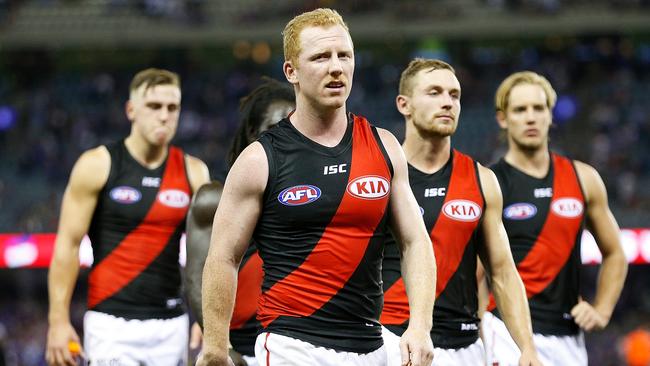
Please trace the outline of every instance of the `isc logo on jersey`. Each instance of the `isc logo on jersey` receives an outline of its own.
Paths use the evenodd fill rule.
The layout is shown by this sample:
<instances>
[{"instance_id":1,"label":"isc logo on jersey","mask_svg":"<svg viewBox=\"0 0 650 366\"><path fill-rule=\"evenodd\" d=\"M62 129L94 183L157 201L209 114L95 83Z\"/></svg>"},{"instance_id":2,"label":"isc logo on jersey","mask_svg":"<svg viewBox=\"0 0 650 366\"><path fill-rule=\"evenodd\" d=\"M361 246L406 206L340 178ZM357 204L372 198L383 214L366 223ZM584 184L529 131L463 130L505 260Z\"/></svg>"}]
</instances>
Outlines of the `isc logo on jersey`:
<instances>
[{"instance_id":1,"label":"isc logo on jersey","mask_svg":"<svg viewBox=\"0 0 650 366\"><path fill-rule=\"evenodd\" d=\"M347 192L353 196L358 198L374 200L383 198L389 194L390 190L390 183L385 178L378 176L364 176L353 179L347 186Z\"/></svg>"},{"instance_id":2,"label":"isc logo on jersey","mask_svg":"<svg viewBox=\"0 0 650 366\"><path fill-rule=\"evenodd\" d=\"M481 216L482 212L480 206L474 202L467 200L455 199L457 200L451 200L443 205L442 212L448 217L455 220L468 222L472 222L478 220Z\"/></svg>"},{"instance_id":3,"label":"isc logo on jersey","mask_svg":"<svg viewBox=\"0 0 650 366\"><path fill-rule=\"evenodd\" d=\"M159 202L167 206L174 208L182 208L187 207L190 203L190 199L189 195L185 192L180 190L172 189L167 189L159 192L158 197Z\"/></svg>"},{"instance_id":4,"label":"isc logo on jersey","mask_svg":"<svg viewBox=\"0 0 650 366\"><path fill-rule=\"evenodd\" d=\"M528 203L514 203L508 206L503 210L503 214L505 218L512 220L523 220L531 218L537 213L537 209L535 205Z\"/></svg>"},{"instance_id":5,"label":"isc logo on jersey","mask_svg":"<svg viewBox=\"0 0 650 366\"><path fill-rule=\"evenodd\" d=\"M308 204L313 202L317 200L321 195L321 191L318 187L310 185L299 185L288 188L284 190L278 195L278 199L281 204L288 206L296 206Z\"/></svg>"},{"instance_id":6,"label":"isc logo on jersey","mask_svg":"<svg viewBox=\"0 0 650 366\"><path fill-rule=\"evenodd\" d=\"M552 211L556 214L563 217L570 218L574 218L578 217L582 214L583 210L583 204L578 200L574 198L560 198L552 201L551 206Z\"/></svg>"},{"instance_id":7,"label":"isc logo on jersey","mask_svg":"<svg viewBox=\"0 0 650 366\"><path fill-rule=\"evenodd\" d=\"M132 204L137 202L141 199L142 195L137 189L127 186L119 186L112 189L109 194L111 198L115 201L119 203L126 204Z\"/></svg>"}]
</instances>

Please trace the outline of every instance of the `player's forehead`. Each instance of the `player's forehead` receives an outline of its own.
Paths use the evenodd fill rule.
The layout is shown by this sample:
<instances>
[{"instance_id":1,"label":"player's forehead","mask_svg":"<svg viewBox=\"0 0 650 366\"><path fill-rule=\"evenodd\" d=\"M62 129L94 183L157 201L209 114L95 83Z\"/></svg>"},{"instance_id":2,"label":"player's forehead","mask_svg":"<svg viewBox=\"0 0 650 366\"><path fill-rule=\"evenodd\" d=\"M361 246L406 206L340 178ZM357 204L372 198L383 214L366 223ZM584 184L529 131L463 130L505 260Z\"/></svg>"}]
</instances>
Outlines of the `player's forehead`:
<instances>
[{"instance_id":1,"label":"player's forehead","mask_svg":"<svg viewBox=\"0 0 650 366\"><path fill-rule=\"evenodd\" d=\"M307 26L300 31L300 55L303 56L328 50L335 48L338 50L352 52L353 46L351 38L347 30L340 25L336 24L335 25L323 26Z\"/></svg>"},{"instance_id":2,"label":"player's forehead","mask_svg":"<svg viewBox=\"0 0 650 366\"><path fill-rule=\"evenodd\" d=\"M181 96L181 92L178 86L171 84L162 84L160 85L150 86L148 87L143 85L136 90L133 96L146 104L151 102L168 104L173 103L180 104Z\"/></svg>"},{"instance_id":3,"label":"player's forehead","mask_svg":"<svg viewBox=\"0 0 650 366\"><path fill-rule=\"evenodd\" d=\"M418 71L414 77L413 84L415 90L425 91L432 88L440 88L451 91L451 90L460 91L461 87L456 75L450 70L446 69L435 69L427 68Z\"/></svg>"},{"instance_id":4,"label":"player's forehead","mask_svg":"<svg viewBox=\"0 0 650 366\"><path fill-rule=\"evenodd\" d=\"M547 104L547 96L543 87L537 84L531 83L521 83L514 86L511 90L508 97L508 105L512 108L518 106L532 104Z\"/></svg>"}]
</instances>

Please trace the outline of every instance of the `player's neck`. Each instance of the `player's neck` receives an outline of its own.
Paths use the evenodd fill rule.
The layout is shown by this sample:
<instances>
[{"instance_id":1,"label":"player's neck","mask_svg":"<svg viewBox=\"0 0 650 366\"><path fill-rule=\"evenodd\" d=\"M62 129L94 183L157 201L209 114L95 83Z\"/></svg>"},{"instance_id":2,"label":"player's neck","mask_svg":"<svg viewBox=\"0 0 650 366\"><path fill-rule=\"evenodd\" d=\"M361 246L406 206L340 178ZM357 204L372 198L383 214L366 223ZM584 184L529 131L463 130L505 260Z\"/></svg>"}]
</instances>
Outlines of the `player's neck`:
<instances>
[{"instance_id":1,"label":"player's neck","mask_svg":"<svg viewBox=\"0 0 650 366\"><path fill-rule=\"evenodd\" d=\"M347 129L347 116L345 106L336 109L328 108L317 109L311 107L305 103L299 103L296 107L296 111L290 116L289 120L295 128L305 136L315 142L328 147L332 147L338 145L342 139Z\"/></svg>"},{"instance_id":2,"label":"player's neck","mask_svg":"<svg viewBox=\"0 0 650 366\"><path fill-rule=\"evenodd\" d=\"M139 163L146 168L151 169L157 168L166 160L168 149L168 145L158 146L152 146L145 141L132 134L125 139L125 146L130 155Z\"/></svg>"},{"instance_id":3,"label":"player's neck","mask_svg":"<svg viewBox=\"0 0 650 366\"><path fill-rule=\"evenodd\" d=\"M536 149L523 149L511 146L506 154L504 158L507 163L529 175L538 178L542 178L547 176L550 166L550 154L547 146Z\"/></svg>"},{"instance_id":4,"label":"player's neck","mask_svg":"<svg viewBox=\"0 0 650 366\"><path fill-rule=\"evenodd\" d=\"M451 136L424 137L416 133L409 133L412 131L407 131L406 137L402 146L409 164L421 171L430 174L437 172L448 162L451 154Z\"/></svg>"}]
</instances>

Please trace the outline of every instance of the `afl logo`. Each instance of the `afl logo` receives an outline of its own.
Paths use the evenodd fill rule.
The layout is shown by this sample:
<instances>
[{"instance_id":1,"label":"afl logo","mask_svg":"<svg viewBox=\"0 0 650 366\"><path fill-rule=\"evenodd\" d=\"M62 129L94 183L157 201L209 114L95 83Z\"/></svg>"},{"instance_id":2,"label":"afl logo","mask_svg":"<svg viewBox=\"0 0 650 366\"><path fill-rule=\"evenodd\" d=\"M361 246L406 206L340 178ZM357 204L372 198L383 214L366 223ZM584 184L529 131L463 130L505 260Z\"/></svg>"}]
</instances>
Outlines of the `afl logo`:
<instances>
[{"instance_id":1,"label":"afl logo","mask_svg":"<svg viewBox=\"0 0 650 366\"><path fill-rule=\"evenodd\" d=\"M354 179L347 185L347 192L353 196L364 199L376 200L387 196L390 190L390 183L385 178L378 176L363 176Z\"/></svg>"},{"instance_id":2,"label":"afl logo","mask_svg":"<svg viewBox=\"0 0 650 366\"><path fill-rule=\"evenodd\" d=\"M284 205L289 206L296 206L308 204L313 202L317 200L321 195L321 191L318 187L310 185L298 185L286 189L281 192L278 196L278 201Z\"/></svg>"},{"instance_id":3,"label":"afl logo","mask_svg":"<svg viewBox=\"0 0 650 366\"><path fill-rule=\"evenodd\" d=\"M561 199L554 200L551 204L551 208L554 213L562 217L570 218L574 218L578 217L582 214L583 210L583 204L578 200L574 198L559 198Z\"/></svg>"},{"instance_id":4,"label":"afl logo","mask_svg":"<svg viewBox=\"0 0 650 366\"><path fill-rule=\"evenodd\" d=\"M142 195L137 189L127 186L119 186L112 189L109 194L111 199L119 203L126 204L133 204L137 202L141 199Z\"/></svg>"},{"instance_id":5,"label":"afl logo","mask_svg":"<svg viewBox=\"0 0 650 366\"><path fill-rule=\"evenodd\" d=\"M452 200L448 202L443 205L443 213L448 217L455 220L468 222L472 222L478 220L481 216L481 209L479 205L474 202L466 200Z\"/></svg>"},{"instance_id":6,"label":"afl logo","mask_svg":"<svg viewBox=\"0 0 650 366\"><path fill-rule=\"evenodd\" d=\"M190 202L190 197L186 192L179 190L173 189L164 190L158 193L158 201L163 204L170 207L175 208L183 208L188 206Z\"/></svg>"},{"instance_id":7,"label":"afl logo","mask_svg":"<svg viewBox=\"0 0 650 366\"><path fill-rule=\"evenodd\" d=\"M523 220L531 218L536 215L537 209L535 205L528 203L515 203L506 207L503 212L503 216L511 220Z\"/></svg>"}]
</instances>

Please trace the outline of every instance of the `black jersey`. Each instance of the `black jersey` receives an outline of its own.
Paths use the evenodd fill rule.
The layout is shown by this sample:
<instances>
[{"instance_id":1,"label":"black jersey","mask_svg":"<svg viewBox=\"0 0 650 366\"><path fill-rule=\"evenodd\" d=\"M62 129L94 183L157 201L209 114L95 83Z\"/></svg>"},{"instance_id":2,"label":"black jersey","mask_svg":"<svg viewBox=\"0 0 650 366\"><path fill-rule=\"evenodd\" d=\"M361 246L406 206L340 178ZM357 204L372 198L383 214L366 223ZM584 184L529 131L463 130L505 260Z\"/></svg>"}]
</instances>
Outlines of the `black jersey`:
<instances>
[{"instance_id":1,"label":"black jersey","mask_svg":"<svg viewBox=\"0 0 650 366\"><path fill-rule=\"evenodd\" d=\"M89 285L88 308L94 310L129 319L169 318L184 314L180 291L181 283L179 263L179 240L184 229L185 217L191 200L191 188L187 177L183 151L170 146L166 160L158 169L147 169L134 160L125 147L124 141L106 146L111 156L111 166L108 179L99 196L97 205L92 218L88 234L93 248L94 262L88 280Z\"/></svg>"},{"instance_id":2,"label":"black jersey","mask_svg":"<svg viewBox=\"0 0 650 366\"><path fill-rule=\"evenodd\" d=\"M502 159L493 168L502 190L504 200L503 221L508 235L513 257L527 292L534 332L549 335L567 335L576 334L579 330L570 314L572 307L577 304L579 296L580 241L584 225L585 199L573 162L567 158L551 153L551 163L547 176L540 179L532 177L512 166ZM494 302L492 298L489 309L494 309Z\"/></svg>"},{"instance_id":3,"label":"black jersey","mask_svg":"<svg viewBox=\"0 0 650 366\"><path fill-rule=\"evenodd\" d=\"M364 118L350 115L347 130L338 146L328 148L314 142L303 135L286 119L263 134L259 140L266 152L269 166L269 176L260 217L254 235L263 262L264 280L258 310L258 317L266 330L337 350L364 353L378 349L382 345L381 328L378 319L382 303L381 266L385 228L392 177L392 166L376 130Z\"/></svg>"},{"instance_id":4,"label":"black jersey","mask_svg":"<svg viewBox=\"0 0 650 366\"><path fill-rule=\"evenodd\" d=\"M426 174L409 165L409 182L419 205L433 244L437 267L436 298L431 335L434 346L442 348L462 348L470 345L478 339L479 319L477 315L478 305L476 274L476 263L478 240L478 228L485 205L480 183L477 164L470 157L453 149L448 164L434 174ZM409 316L409 305L401 273L399 248L392 235L386 246L382 271L384 280L385 302L380 322L396 334L401 335L407 328Z\"/></svg>"}]
</instances>

